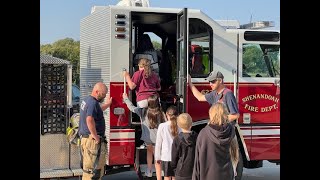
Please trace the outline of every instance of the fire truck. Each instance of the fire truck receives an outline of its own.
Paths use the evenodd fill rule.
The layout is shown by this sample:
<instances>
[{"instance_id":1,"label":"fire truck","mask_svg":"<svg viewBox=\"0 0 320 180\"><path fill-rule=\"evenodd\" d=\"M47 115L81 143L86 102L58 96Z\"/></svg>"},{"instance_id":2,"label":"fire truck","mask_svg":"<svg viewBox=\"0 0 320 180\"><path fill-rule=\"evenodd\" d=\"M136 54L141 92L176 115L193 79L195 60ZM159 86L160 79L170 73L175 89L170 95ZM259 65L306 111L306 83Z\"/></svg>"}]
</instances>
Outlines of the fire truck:
<instances>
[{"instance_id":1,"label":"fire truck","mask_svg":"<svg viewBox=\"0 0 320 180\"><path fill-rule=\"evenodd\" d=\"M108 151L106 159L106 174L116 172L133 169L137 171L140 176L146 167L145 150L139 146L143 143L140 139L141 134L140 121L138 117L129 111L121 96L125 91L135 105L135 93L129 89L122 75L124 68L132 75L134 71L133 61L137 45L142 35L147 34L160 39L159 58L159 75L161 79L161 86L160 97L163 110L170 105L176 105L180 113L185 112L189 113L193 120L193 129L198 132L207 124L209 106L208 102L199 102L193 95L188 85L187 78L189 73L193 83L201 93L207 93L211 91L209 84L205 79L212 70L216 69L223 73L225 86L232 90L237 100L240 114L236 128L236 133L240 149L240 159L237 169L237 179L241 179L243 168L262 168L264 159L280 165L280 31L267 29L265 27L273 26L273 22L267 21L260 21L242 25L237 20L213 20L200 10L183 8L182 9L150 7L114 6L93 6L90 14L80 21L80 101L90 93L95 83L100 81L105 83L109 89L109 94L113 99L112 105L104 113L106 124L106 133L108 144ZM78 163L78 157L73 155L77 147L72 147L70 161ZM69 167L71 171L80 167L71 163Z\"/></svg>"},{"instance_id":2,"label":"fire truck","mask_svg":"<svg viewBox=\"0 0 320 180\"><path fill-rule=\"evenodd\" d=\"M242 167L251 168L261 167L263 160L280 163L280 35L279 31L261 29L266 26L272 26L272 22L265 21L242 25L236 23L238 21L215 21L199 10L191 9L178 9L147 7L106 6L95 6L90 15L82 19L80 25L80 83L81 97L88 95L91 91L93 84L98 81L102 81L108 85L113 101L111 108L105 112L105 117L108 123L107 128L109 152L107 159L107 166L117 166L138 164L135 160L139 145L139 121L126 107L122 99L123 92L130 94L133 102L135 94L128 90L121 74L123 67L133 74L133 61L136 47L140 37L145 33L152 33L160 38L162 56L159 64L162 89L160 95L163 109L173 104L179 106L180 112L188 112L193 119L194 129L199 131L208 121L208 113L209 105L205 102L198 102L188 87L187 75L190 74L195 85L202 93L207 93L211 90L209 84L205 79L213 69L217 69L225 75L225 85L233 91L238 103L240 114L238 121L237 132L241 154L241 160L238 166L241 175ZM200 61L200 71L195 64ZM193 50L196 45L200 47L198 51Z\"/></svg>"}]
</instances>

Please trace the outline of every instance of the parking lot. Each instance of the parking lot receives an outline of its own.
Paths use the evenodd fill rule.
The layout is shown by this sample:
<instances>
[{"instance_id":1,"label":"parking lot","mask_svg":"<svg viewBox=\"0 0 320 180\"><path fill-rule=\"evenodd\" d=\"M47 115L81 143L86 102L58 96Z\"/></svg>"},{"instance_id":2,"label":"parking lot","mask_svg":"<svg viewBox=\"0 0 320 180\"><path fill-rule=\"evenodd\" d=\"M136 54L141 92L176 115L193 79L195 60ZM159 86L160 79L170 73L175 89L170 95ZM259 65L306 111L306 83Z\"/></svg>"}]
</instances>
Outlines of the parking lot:
<instances>
[{"instance_id":1,"label":"parking lot","mask_svg":"<svg viewBox=\"0 0 320 180\"><path fill-rule=\"evenodd\" d=\"M280 180L280 165L277 165L273 163L267 162L269 161L264 161L263 164L263 168L249 169L244 168L243 172L243 176L242 180ZM104 180L138 180L138 179L135 172L133 171L130 171L126 172L116 174L108 175L107 175L102 178ZM76 177L74 178L68 178L68 180L77 180L80 178Z\"/></svg>"}]
</instances>

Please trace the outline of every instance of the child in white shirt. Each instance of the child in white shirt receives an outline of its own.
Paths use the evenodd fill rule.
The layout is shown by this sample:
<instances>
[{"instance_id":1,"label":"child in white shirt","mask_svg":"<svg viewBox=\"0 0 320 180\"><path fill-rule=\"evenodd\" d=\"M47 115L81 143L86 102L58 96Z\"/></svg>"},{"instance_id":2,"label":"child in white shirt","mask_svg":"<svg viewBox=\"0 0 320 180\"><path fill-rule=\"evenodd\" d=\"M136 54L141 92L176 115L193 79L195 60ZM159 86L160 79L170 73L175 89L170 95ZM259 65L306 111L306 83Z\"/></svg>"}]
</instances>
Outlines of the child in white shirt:
<instances>
[{"instance_id":1,"label":"child in white shirt","mask_svg":"<svg viewBox=\"0 0 320 180\"><path fill-rule=\"evenodd\" d=\"M174 173L170 163L171 161L171 152L173 139L178 135L178 131L177 120L178 112L176 107L175 106L171 106L167 109L166 114L166 116L168 120L169 121L160 124L158 128L156 140L155 151L155 158L156 164L161 164L164 172L164 180L170 180L170 179L174 180ZM157 176L157 180L161 180L161 169L160 172L156 172Z\"/></svg>"}]
</instances>

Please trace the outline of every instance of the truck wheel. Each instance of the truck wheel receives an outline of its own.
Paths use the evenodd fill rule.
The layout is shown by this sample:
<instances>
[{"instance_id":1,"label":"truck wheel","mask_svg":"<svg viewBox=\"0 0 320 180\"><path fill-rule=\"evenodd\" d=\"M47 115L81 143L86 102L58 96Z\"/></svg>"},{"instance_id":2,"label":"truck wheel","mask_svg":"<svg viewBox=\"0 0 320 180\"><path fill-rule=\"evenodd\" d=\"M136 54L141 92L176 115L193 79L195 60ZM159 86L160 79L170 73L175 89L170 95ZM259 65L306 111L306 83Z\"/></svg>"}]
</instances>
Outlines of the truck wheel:
<instances>
[{"instance_id":1,"label":"truck wheel","mask_svg":"<svg viewBox=\"0 0 320 180\"><path fill-rule=\"evenodd\" d=\"M241 153L239 149L239 161L237 165L236 171L237 173L237 177L236 175L235 180L241 180L243 171L243 158Z\"/></svg>"}]
</instances>

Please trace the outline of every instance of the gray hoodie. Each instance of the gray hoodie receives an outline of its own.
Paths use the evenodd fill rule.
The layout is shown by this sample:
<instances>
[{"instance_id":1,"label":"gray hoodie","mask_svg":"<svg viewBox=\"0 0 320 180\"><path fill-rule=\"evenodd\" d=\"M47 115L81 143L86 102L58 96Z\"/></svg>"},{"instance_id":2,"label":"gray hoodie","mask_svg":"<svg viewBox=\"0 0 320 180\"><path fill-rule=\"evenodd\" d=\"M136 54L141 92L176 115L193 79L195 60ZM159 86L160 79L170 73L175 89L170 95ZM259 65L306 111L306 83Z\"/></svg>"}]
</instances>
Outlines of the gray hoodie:
<instances>
[{"instance_id":1,"label":"gray hoodie","mask_svg":"<svg viewBox=\"0 0 320 180\"><path fill-rule=\"evenodd\" d=\"M192 180L233 180L234 176L229 149L231 141L235 135L235 130L234 126L228 123L221 126L213 125L208 125L200 131L198 136L196 145L194 165L192 177Z\"/></svg>"}]
</instances>

